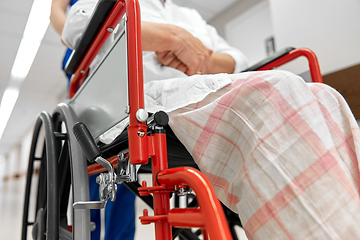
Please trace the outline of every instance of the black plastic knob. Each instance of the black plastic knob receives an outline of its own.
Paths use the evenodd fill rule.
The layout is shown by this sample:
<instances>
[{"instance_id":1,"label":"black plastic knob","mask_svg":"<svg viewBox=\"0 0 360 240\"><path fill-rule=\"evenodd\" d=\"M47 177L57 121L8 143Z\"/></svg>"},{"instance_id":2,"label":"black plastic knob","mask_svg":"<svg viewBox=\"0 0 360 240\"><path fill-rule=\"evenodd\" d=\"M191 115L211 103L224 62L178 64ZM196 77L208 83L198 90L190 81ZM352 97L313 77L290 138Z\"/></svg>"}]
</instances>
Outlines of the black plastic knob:
<instances>
[{"instance_id":1,"label":"black plastic knob","mask_svg":"<svg viewBox=\"0 0 360 240\"><path fill-rule=\"evenodd\" d=\"M167 124L168 126L169 118L166 112L162 111L159 111L157 112L153 115L154 121L155 122L157 126L165 127Z\"/></svg>"}]
</instances>

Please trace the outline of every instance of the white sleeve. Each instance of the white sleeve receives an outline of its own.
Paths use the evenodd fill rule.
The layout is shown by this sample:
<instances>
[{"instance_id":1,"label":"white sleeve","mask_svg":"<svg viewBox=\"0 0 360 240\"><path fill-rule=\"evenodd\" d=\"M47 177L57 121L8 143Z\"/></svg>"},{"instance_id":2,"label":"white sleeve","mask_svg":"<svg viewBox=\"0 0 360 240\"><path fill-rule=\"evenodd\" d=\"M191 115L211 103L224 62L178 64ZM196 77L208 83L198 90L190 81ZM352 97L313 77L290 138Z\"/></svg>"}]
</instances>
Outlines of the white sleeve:
<instances>
[{"instance_id":1,"label":"white sleeve","mask_svg":"<svg viewBox=\"0 0 360 240\"><path fill-rule=\"evenodd\" d=\"M83 32L85 29L91 17L93 11L97 3L97 0L80 0L74 4L70 9L67 15L67 19L64 26L61 37L65 44L71 49L75 49L77 44L79 41Z\"/></svg>"},{"instance_id":2,"label":"white sleeve","mask_svg":"<svg viewBox=\"0 0 360 240\"><path fill-rule=\"evenodd\" d=\"M239 50L235 48L230 46L226 41L225 39L224 39L218 34L216 28L208 24L205 26L207 27L207 31L210 37L213 44L213 51L216 52L225 53L229 55L234 59L235 63L235 68L234 73L238 73L248 67L248 61L245 55Z\"/></svg>"}]
</instances>

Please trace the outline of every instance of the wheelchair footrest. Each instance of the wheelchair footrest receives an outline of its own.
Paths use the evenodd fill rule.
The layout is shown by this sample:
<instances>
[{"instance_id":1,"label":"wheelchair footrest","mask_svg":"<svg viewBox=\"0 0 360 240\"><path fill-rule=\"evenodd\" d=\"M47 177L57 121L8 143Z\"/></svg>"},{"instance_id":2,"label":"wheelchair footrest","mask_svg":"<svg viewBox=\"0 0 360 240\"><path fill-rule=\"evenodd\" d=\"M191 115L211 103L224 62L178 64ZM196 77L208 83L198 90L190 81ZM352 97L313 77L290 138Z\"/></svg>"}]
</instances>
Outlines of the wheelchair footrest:
<instances>
[{"instance_id":1,"label":"wheelchair footrest","mask_svg":"<svg viewBox=\"0 0 360 240\"><path fill-rule=\"evenodd\" d=\"M105 207L106 203L106 201L84 201L82 202L76 202L73 204L73 208L76 209L103 209Z\"/></svg>"}]
</instances>

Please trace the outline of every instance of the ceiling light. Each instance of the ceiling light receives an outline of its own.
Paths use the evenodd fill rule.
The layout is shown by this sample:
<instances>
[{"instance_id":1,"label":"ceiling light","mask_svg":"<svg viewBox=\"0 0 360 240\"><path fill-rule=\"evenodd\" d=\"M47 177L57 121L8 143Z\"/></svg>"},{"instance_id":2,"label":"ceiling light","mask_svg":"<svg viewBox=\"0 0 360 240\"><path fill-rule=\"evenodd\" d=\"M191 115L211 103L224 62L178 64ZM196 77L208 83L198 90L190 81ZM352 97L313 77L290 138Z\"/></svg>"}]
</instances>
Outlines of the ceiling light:
<instances>
[{"instance_id":1,"label":"ceiling light","mask_svg":"<svg viewBox=\"0 0 360 240\"><path fill-rule=\"evenodd\" d=\"M51 0L34 0L26 25L20 45L12 68L9 82L1 101L0 108L0 139L5 129L18 97L21 84L28 74L36 55L49 24L50 11L51 7Z\"/></svg>"},{"instance_id":2,"label":"ceiling light","mask_svg":"<svg viewBox=\"0 0 360 240\"><path fill-rule=\"evenodd\" d=\"M21 80L21 81L25 79L30 69L36 55L39 47L41 43L41 41L35 39L27 38L23 38L21 41L15 60L13 66L11 73L11 77L14 78Z\"/></svg>"},{"instance_id":3,"label":"ceiling light","mask_svg":"<svg viewBox=\"0 0 360 240\"><path fill-rule=\"evenodd\" d=\"M25 79L29 71L34 60L42 40L49 25L49 20L51 5L51 1L47 0L34 0L23 35L16 57L13 66L11 73L11 77L19 79Z\"/></svg>"}]
</instances>

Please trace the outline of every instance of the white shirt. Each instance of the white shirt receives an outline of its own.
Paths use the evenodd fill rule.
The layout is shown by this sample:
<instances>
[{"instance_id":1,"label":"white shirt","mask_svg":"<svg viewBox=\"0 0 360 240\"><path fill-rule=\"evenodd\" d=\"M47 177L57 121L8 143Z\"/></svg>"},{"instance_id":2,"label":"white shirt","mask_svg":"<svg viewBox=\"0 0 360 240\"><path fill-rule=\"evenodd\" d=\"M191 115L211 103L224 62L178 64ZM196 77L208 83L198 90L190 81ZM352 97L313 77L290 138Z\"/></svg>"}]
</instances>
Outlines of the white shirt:
<instances>
[{"instance_id":1,"label":"white shirt","mask_svg":"<svg viewBox=\"0 0 360 240\"><path fill-rule=\"evenodd\" d=\"M237 49L232 47L219 35L214 27L207 24L206 22L196 10L179 6L173 3L172 0L167 0L164 5L160 1L152 0L139 0L141 13L141 20L149 22L169 24L178 26L186 30L201 41L204 45L215 52L225 53L230 55L236 63L234 73L237 73L243 70L247 67L247 61L245 56ZM157 61L153 52L144 52L143 56L144 66L144 78L145 82L150 82L148 81L173 78L186 77L187 75L176 69L164 66Z\"/></svg>"},{"instance_id":2,"label":"white shirt","mask_svg":"<svg viewBox=\"0 0 360 240\"><path fill-rule=\"evenodd\" d=\"M235 60L235 67L234 74L239 72L247 67L247 61L245 56L237 49L230 46L217 32L215 28L207 24L206 22L196 10L178 6L170 0L167 0L164 4L160 1L156 0L139 0L141 13L141 20L149 22L170 24L178 26L186 30L195 37L201 40L204 45L215 52L225 53L230 55ZM69 48L74 49L81 37L82 32L85 28L97 3L97 0L80 0L73 5L68 14L62 35L62 38ZM155 80L159 80L173 78L186 77L187 75L176 69L164 66L156 60L154 52L143 52L144 72L144 77L145 83ZM98 55L104 55L111 44L111 36ZM102 58L97 56L97 63Z\"/></svg>"},{"instance_id":3,"label":"white shirt","mask_svg":"<svg viewBox=\"0 0 360 240\"><path fill-rule=\"evenodd\" d=\"M206 75L194 75L190 77L178 70L173 68L164 66L156 60L154 52L143 52L145 92L145 109L150 112L154 112L160 110L170 112L174 110L202 100L211 93L217 91L231 82L233 76L228 74ZM164 5L159 0L139 0L141 13L141 20L151 22L172 24L180 27L186 30L195 37L201 40L204 45L216 52L229 54L234 60L236 64L234 72L239 72L247 67L247 62L245 56L238 50L232 47L222 38L218 34L215 28L207 24L196 10L178 6L170 0L167 0ZM85 28L93 10L98 0L79 0L69 11L62 35L62 39L70 48L74 48L79 40L82 32ZM114 137L121 132L124 126L118 125L107 133L102 136L102 142L111 142ZM102 59L100 55L105 54L109 44L106 44L98 54L97 59Z\"/></svg>"}]
</instances>

